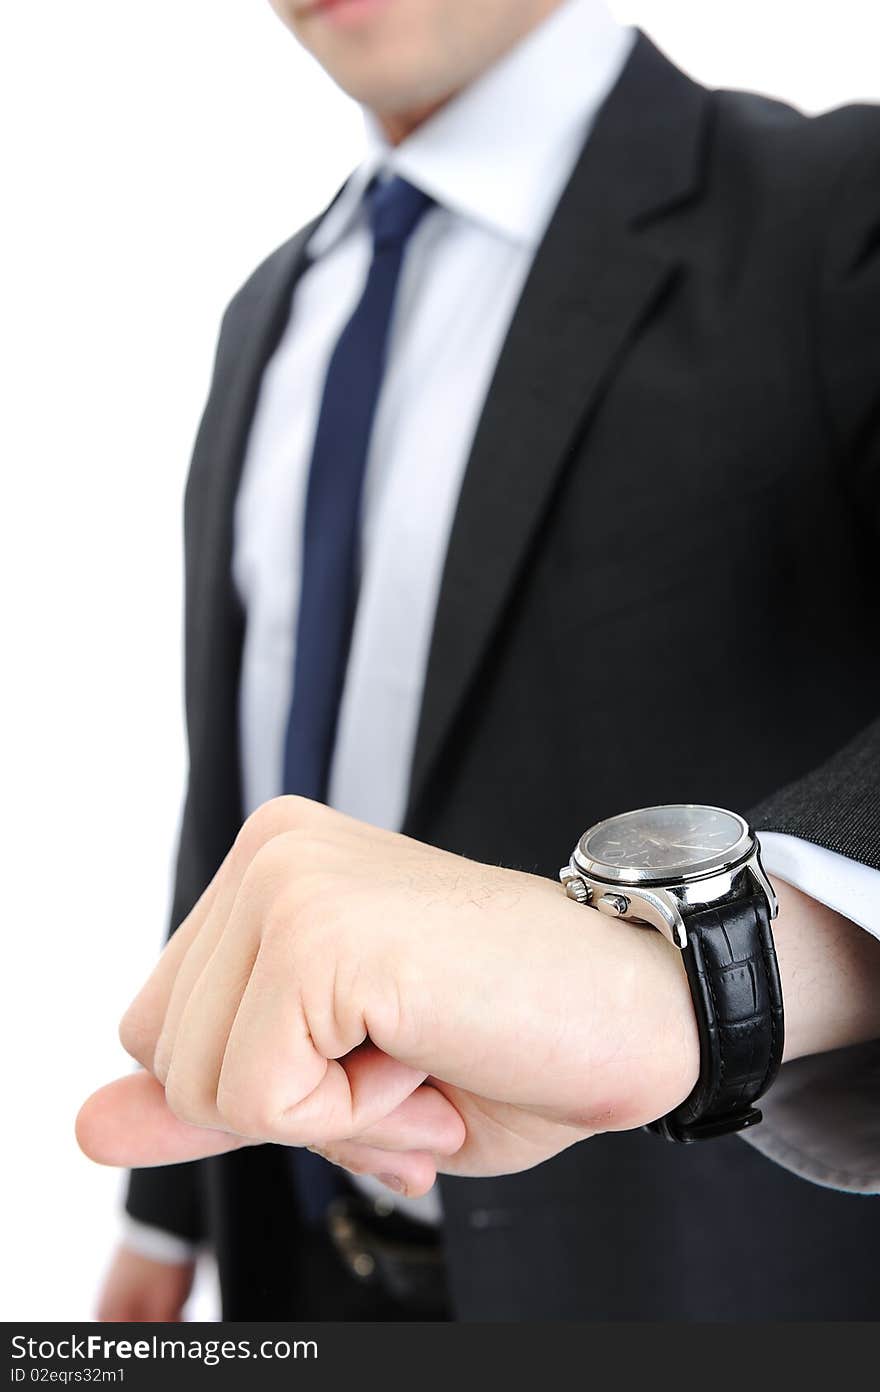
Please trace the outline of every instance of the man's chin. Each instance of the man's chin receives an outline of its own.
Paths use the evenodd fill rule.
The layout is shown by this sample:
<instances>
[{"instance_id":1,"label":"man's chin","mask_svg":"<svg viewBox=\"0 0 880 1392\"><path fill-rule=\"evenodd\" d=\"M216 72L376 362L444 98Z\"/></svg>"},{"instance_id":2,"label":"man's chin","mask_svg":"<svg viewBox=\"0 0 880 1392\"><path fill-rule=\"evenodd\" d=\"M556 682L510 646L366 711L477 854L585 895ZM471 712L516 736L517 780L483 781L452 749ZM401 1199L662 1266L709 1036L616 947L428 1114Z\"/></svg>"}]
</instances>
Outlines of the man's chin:
<instances>
[{"instance_id":1,"label":"man's chin","mask_svg":"<svg viewBox=\"0 0 880 1392\"><path fill-rule=\"evenodd\" d=\"M374 0L354 0L343 0L358 12L346 26L334 21L335 11L309 10L297 15L293 28L297 39L345 94L372 111L399 115L438 105L464 84L460 74L446 71L452 64L443 60L442 46L406 23L406 16L394 13L397 0Z\"/></svg>"},{"instance_id":2,"label":"man's chin","mask_svg":"<svg viewBox=\"0 0 880 1392\"><path fill-rule=\"evenodd\" d=\"M390 62L387 51L383 52L377 47L374 61L369 61L369 55L364 52L352 56L353 61L324 61L323 55L313 49L313 54L344 93L379 118L407 118L435 110L446 102L457 89L456 84L448 80L442 81L436 72L427 74L424 80L414 80L412 64Z\"/></svg>"}]
</instances>

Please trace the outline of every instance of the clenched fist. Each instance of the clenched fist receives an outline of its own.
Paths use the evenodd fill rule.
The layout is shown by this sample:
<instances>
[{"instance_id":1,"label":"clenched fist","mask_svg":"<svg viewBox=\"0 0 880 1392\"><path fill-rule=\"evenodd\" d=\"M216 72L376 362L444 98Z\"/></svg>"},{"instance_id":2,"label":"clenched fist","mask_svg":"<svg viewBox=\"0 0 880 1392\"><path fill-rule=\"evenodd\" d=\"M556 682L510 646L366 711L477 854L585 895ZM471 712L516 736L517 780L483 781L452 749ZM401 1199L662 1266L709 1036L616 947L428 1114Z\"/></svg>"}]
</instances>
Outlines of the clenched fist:
<instances>
[{"instance_id":1,"label":"clenched fist","mask_svg":"<svg viewBox=\"0 0 880 1392\"><path fill-rule=\"evenodd\" d=\"M438 1170L459 1175L497 1174L528 1168L598 1131L628 1129L668 1112L688 1095L697 1077L699 1044L689 989L679 951L655 930L606 918L569 900L557 882L477 863L366 825L304 799L280 797L251 815L211 884L175 934L121 1023L122 1043L145 1070L100 1089L79 1112L78 1135L84 1151L103 1164L140 1165L183 1161L262 1141L311 1146L354 1172L373 1173L395 1188L417 1196L430 1188ZM774 931L786 1002L786 1059L876 1038L880 1027L880 944L852 922L778 880L780 910Z\"/></svg>"},{"instance_id":2,"label":"clenched fist","mask_svg":"<svg viewBox=\"0 0 880 1392\"><path fill-rule=\"evenodd\" d=\"M77 1131L85 1152L105 1163L142 1165L191 1159L255 1141L311 1146L354 1171L373 1173L412 1195L428 1190L438 1170L463 1175L498 1174L531 1166L598 1130L632 1128L671 1109L689 1093L698 1072L698 1038L686 979L677 950L654 930L609 921L571 902L557 882L480 864L364 824L301 798L279 798L250 816L210 886L172 939L121 1023L121 1042L147 1072L119 1080L93 1095L80 1114Z\"/></svg>"}]
</instances>

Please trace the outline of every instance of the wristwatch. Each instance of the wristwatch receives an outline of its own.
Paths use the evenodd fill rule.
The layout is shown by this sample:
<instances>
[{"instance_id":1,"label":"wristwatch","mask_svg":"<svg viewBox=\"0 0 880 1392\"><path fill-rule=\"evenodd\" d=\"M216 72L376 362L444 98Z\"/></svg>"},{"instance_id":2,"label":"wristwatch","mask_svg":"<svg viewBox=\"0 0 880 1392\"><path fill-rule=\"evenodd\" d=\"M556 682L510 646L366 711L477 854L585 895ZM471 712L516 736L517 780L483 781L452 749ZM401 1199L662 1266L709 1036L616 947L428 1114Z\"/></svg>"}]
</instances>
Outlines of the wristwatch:
<instances>
[{"instance_id":1,"label":"wristwatch","mask_svg":"<svg viewBox=\"0 0 880 1392\"><path fill-rule=\"evenodd\" d=\"M761 864L758 838L741 815L716 807L691 804L669 804L628 812L597 823L581 836L568 864L559 873L568 895L575 901L614 918L637 922L660 931L682 952L696 1013L701 1051L699 1078L690 1096L673 1111L644 1128L668 1140L686 1143L742 1130L762 1120L754 1104L767 1090L781 1065L784 1038L783 1001L770 921L778 914L776 896Z\"/></svg>"}]
</instances>

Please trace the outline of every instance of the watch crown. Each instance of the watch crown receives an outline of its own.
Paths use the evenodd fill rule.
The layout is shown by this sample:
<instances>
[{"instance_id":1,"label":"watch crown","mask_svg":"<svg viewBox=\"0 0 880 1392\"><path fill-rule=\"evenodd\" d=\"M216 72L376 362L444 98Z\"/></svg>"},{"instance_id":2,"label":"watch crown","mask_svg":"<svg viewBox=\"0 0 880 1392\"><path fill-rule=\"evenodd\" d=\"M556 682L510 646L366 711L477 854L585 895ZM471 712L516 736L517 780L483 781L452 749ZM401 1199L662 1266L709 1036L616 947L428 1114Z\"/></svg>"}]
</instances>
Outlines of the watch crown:
<instances>
[{"instance_id":1,"label":"watch crown","mask_svg":"<svg viewBox=\"0 0 880 1392\"><path fill-rule=\"evenodd\" d=\"M581 877L573 876L565 881L565 890L568 897L581 904L587 904L591 896L591 892Z\"/></svg>"}]
</instances>

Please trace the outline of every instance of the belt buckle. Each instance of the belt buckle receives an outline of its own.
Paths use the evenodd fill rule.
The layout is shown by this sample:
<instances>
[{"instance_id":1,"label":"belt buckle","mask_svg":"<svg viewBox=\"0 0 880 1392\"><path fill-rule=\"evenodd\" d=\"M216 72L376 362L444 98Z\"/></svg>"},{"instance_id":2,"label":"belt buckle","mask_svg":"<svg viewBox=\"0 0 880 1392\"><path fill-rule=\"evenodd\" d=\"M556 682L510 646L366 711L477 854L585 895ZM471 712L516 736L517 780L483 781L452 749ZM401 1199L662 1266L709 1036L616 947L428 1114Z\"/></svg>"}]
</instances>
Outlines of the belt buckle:
<instances>
[{"instance_id":1,"label":"belt buckle","mask_svg":"<svg viewBox=\"0 0 880 1392\"><path fill-rule=\"evenodd\" d=\"M356 1220L351 1210L351 1202L346 1198L337 1198L332 1201L327 1210L327 1223L332 1242L347 1269L361 1281L375 1283L377 1278L376 1259L363 1242L363 1230ZM381 1210L377 1210L377 1216L381 1216Z\"/></svg>"},{"instance_id":2,"label":"belt buckle","mask_svg":"<svg viewBox=\"0 0 880 1392\"><path fill-rule=\"evenodd\" d=\"M407 1241L393 1235L393 1223L388 1236L374 1230L371 1224L396 1217L393 1202L379 1199L371 1202L359 1197L346 1196L332 1201L327 1210L327 1226L332 1243L345 1268L361 1283L380 1286L390 1298L407 1309L426 1312L441 1311L446 1305L445 1268L441 1246L432 1230L426 1227L426 1237L435 1239L424 1243Z\"/></svg>"}]
</instances>

